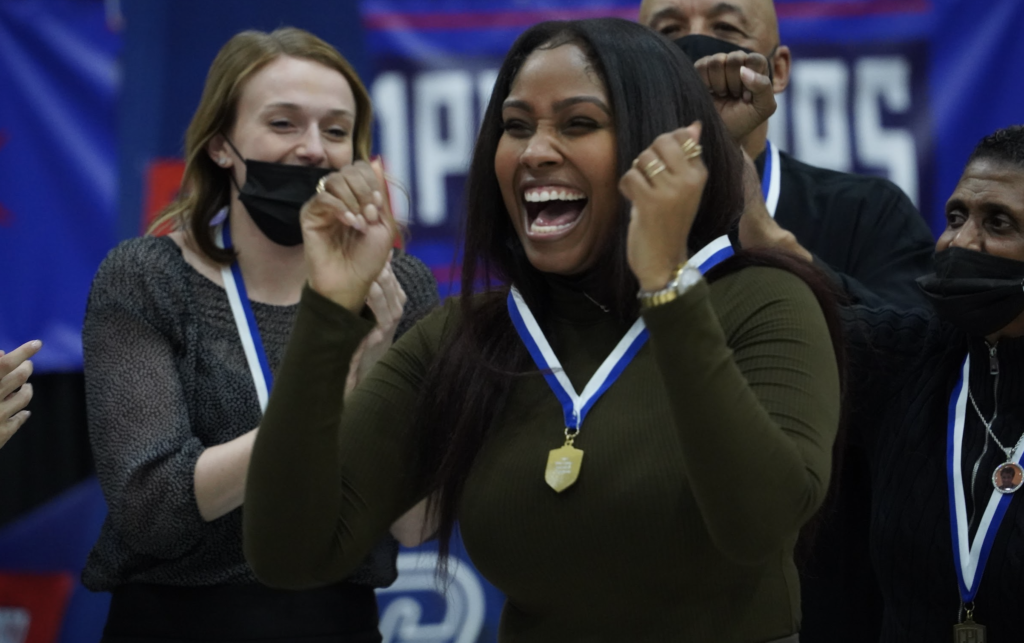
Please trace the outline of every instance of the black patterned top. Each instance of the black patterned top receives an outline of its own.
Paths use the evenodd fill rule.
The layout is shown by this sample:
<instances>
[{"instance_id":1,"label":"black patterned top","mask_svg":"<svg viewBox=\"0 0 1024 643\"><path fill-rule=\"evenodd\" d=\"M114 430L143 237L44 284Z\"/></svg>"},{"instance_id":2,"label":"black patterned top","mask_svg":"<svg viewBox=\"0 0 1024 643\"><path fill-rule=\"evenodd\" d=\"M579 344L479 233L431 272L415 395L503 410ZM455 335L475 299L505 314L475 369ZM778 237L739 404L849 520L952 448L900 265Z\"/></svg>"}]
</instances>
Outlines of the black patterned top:
<instances>
[{"instance_id":1,"label":"black patterned top","mask_svg":"<svg viewBox=\"0 0 1024 643\"><path fill-rule=\"evenodd\" d=\"M978 412L991 419L998 403L998 418L990 429L1004 446L1014 445L1021 437L1024 420L1024 398L1019 394L1024 383L1024 338L1001 338L991 354L983 338L972 337L926 310L869 309L856 306L847 325L851 364L850 389L850 439L865 450L870 466L870 550L884 605L879 642L886 643L927 643L949 639L960 615L960 598L953 549L947 466L949 403L966 355L970 354L969 386L979 411L966 404L961 465L971 544L993 490L992 473L1007 457L988 436ZM1019 623L1024 604L1024 499L1019 491L1012 498L995 536L975 601L975 621L986 626L989 641L1020 641ZM993 362L999 378L992 374Z\"/></svg>"},{"instance_id":2,"label":"black patterned top","mask_svg":"<svg viewBox=\"0 0 1024 643\"><path fill-rule=\"evenodd\" d=\"M89 433L97 470L109 512L83 573L83 583L92 590L104 591L129 582L182 586L257 583L242 554L241 508L206 523L199 514L193 484L196 461L205 448L232 440L260 424L261 414L256 392L224 289L197 272L184 260L180 248L168 237L144 237L124 241L105 258L93 282L84 324L83 337ZM401 254L392 261L393 269L408 297L398 335L438 304L437 284L427 267L413 256ZM276 371L289 336L298 306L280 306L251 302L271 370ZM389 537L379 543L349 581L372 586L386 586L394 580L397 543Z\"/></svg>"}]
</instances>

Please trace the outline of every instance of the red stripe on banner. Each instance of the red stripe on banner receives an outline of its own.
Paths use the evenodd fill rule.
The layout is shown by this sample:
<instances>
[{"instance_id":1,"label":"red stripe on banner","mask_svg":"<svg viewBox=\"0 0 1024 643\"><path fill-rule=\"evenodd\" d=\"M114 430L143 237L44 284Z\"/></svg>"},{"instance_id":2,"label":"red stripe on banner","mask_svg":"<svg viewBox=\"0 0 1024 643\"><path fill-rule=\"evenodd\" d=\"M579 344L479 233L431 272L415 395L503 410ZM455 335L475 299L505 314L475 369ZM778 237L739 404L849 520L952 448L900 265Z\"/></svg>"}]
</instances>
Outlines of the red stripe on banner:
<instances>
[{"instance_id":1,"label":"red stripe on banner","mask_svg":"<svg viewBox=\"0 0 1024 643\"><path fill-rule=\"evenodd\" d=\"M838 2L823 2L811 0L792 2L776 2L775 7L779 19L815 19L870 16L874 15L908 13L926 13L932 10L931 0L850 0Z\"/></svg>"},{"instance_id":2,"label":"red stripe on banner","mask_svg":"<svg viewBox=\"0 0 1024 643\"><path fill-rule=\"evenodd\" d=\"M413 30L422 31L528 27L546 20L572 20L605 17L617 17L632 20L636 19L639 5L635 8L613 8L550 10L441 13L415 13L387 12L375 13L364 16L363 23L365 28L373 30Z\"/></svg>"},{"instance_id":3,"label":"red stripe on banner","mask_svg":"<svg viewBox=\"0 0 1024 643\"><path fill-rule=\"evenodd\" d=\"M63 623L68 602L75 585L74 576L69 572L38 573L22 572L0 572L0 616L11 631L10 638L0 637L4 640L22 641L26 643L56 643Z\"/></svg>"},{"instance_id":4,"label":"red stripe on banner","mask_svg":"<svg viewBox=\"0 0 1024 643\"><path fill-rule=\"evenodd\" d=\"M146 233L152 223L162 210L170 204L177 195L184 174L185 164L182 159L169 159L155 158L150 161L147 167L144 190L145 196L145 207L139 232ZM173 224L167 223L153 233L157 236L169 233L173 229Z\"/></svg>"},{"instance_id":5,"label":"red stripe on banner","mask_svg":"<svg viewBox=\"0 0 1024 643\"><path fill-rule=\"evenodd\" d=\"M630 20L637 19L637 7L583 9L441 13L382 12L365 15L363 19L364 28L375 30L411 30L424 31L527 27L546 20L572 20L605 17L617 17ZM851 0L836 2L822 2L814 0L775 3L779 19L814 19L908 13L926 13L932 10L931 0Z\"/></svg>"}]
</instances>

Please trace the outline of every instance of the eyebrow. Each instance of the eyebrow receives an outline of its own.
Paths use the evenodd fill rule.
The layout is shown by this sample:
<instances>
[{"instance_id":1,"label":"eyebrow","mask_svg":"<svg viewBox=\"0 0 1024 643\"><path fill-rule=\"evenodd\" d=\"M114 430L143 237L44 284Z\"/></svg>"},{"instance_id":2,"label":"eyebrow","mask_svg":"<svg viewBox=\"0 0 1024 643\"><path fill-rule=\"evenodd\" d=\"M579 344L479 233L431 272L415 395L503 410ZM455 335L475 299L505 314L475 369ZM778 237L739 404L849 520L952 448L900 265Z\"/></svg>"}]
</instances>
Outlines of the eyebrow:
<instances>
[{"instance_id":1,"label":"eyebrow","mask_svg":"<svg viewBox=\"0 0 1024 643\"><path fill-rule=\"evenodd\" d=\"M261 111L265 112L275 109L285 109L291 111L301 111L302 108L298 104L286 102L278 102L265 105ZM330 116L347 116L353 118L356 116L349 110L345 109L335 109L327 111Z\"/></svg>"},{"instance_id":2,"label":"eyebrow","mask_svg":"<svg viewBox=\"0 0 1024 643\"><path fill-rule=\"evenodd\" d=\"M595 105L611 117L610 109L599 97L585 96L576 96L557 101L552 106L555 111L560 111L577 104L584 103L590 103ZM519 100L506 100L503 104L502 109L514 108L533 113L532 106L525 101Z\"/></svg>"},{"instance_id":3,"label":"eyebrow","mask_svg":"<svg viewBox=\"0 0 1024 643\"><path fill-rule=\"evenodd\" d=\"M977 210L984 214L1014 213L1014 208L1008 204L998 200L993 200L989 199L976 204ZM964 210L969 208L967 202L958 197L951 197L947 203L945 208L946 212L956 209Z\"/></svg>"}]
</instances>

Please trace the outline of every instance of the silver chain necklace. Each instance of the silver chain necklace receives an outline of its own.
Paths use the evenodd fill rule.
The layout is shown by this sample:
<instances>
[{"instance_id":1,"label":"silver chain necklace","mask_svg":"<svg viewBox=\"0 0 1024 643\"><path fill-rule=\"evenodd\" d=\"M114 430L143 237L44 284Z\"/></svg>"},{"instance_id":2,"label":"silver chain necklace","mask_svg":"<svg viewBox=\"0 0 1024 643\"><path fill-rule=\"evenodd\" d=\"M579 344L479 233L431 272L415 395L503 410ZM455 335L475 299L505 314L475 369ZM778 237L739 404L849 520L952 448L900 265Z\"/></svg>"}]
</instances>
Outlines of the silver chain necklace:
<instances>
[{"instance_id":1,"label":"silver chain necklace","mask_svg":"<svg viewBox=\"0 0 1024 643\"><path fill-rule=\"evenodd\" d=\"M986 420L979 408L973 396L972 391L968 388L969 398L976 413L985 427L987 433L1004 453L1008 462L1012 460L1015 453L1024 441L1024 432L1012 448L1006 448L994 433L991 428L995 421L998 415L997 401L998 383L998 375L995 375L994 410L992 420ZM987 437L986 439L986 449L987 447Z\"/></svg>"},{"instance_id":2,"label":"silver chain necklace","mask_svg":"<svg viewBox=\"0 0 1024 643\"><path fill-rule=\"evenodd\" d=\"M987 447L987 438L990 436L1007 457L1007 459L1011 459L1016 446L1012 449L1008 450L1002 444L991 429L991 428L998 416L997 393L998 395L998 374L995 377L995 390L993 395L994 411L991 420L986 420L975 400L972 391L968 385L968 391L969 399L975 411L985 428L987 433L985 449Z\"/></svg>"},{"instance_id":3,"label":"silver chain necklace","mask_svg":"<svg viewBox=\"0 0 1024 643\"><path fill-rule=\"evenodd\" d=\"M1021 487L1024 482L1024 469L1014 462L1014 456L1024 441L1024 431L1012 449L1005 447L991 429L998 416L998 393L999 373L997 365L993 365L992 372L994 376L993 409L993 415L990 420L985 418L977 404L969 385L968 386L968 395L973 408L986 430L985 441L982 452L976 461L972 470L971 487L972 510L969 524L973 524L973 518L975 514L974 489L977 474L982 460L987 452L988 440L990 436L1005 455L1005 460L993 472L993 486L1001 493L1012 493ZM990 347L990 356L994 359L995 352L994 347Z\"/></svg>"}]
</instances>

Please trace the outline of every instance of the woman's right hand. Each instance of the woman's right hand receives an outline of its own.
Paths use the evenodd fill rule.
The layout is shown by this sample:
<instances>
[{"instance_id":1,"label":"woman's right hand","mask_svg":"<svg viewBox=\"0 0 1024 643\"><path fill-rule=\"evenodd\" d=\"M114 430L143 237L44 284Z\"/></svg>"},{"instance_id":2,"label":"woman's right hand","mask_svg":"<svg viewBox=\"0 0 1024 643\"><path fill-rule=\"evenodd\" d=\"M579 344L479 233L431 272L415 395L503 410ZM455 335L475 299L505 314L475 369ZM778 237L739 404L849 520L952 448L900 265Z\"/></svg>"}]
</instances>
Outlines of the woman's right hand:
<instances>
[{"instance_id":1,"label":"woman's right hand","mask_svg":"<svg viewBox=\"0 0 1024 643\"><path fill-rule=\"evenodd\" d=\"M632 168L625 173L619 183L620 191L632 204L627 240L627 260L643 291L655 291L665 287L678 265L687 260L687 246L690 229L699 207L707 177L707 169L703 162L699 143L703 125L698 121L688 126L658 136L653 143L638 156Z\"/></svg>"},{"instance_id":2,"label":"woman's right hand","mask_svg":"<svg viewBox=\"0 0 1024 643\"><path fill-rule=\"evenodd\" d=\"M386 184L381 163L358 161L326 176L323 184L324 188L304 205L300 214L310 286L320 294L355 312L362 310L371 286L387 262L395 237L395 226L385 194Z\"/></svg>"}]
</instances>

